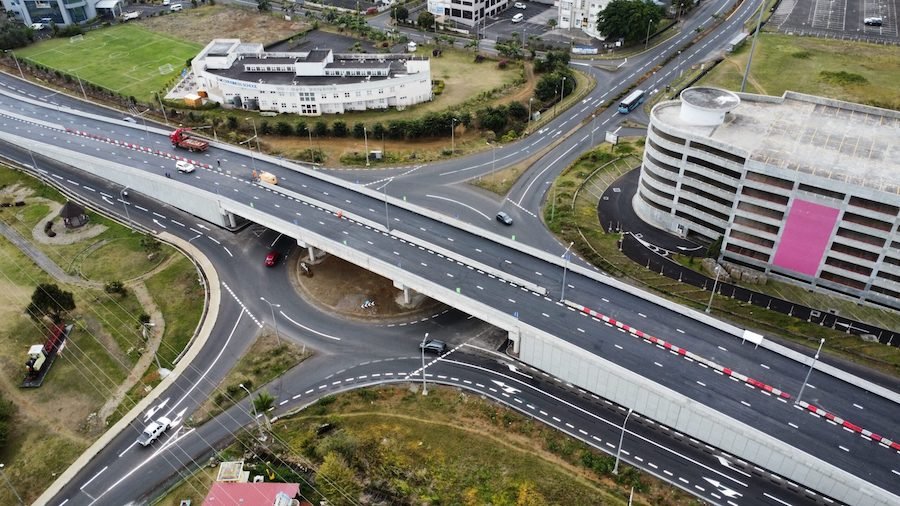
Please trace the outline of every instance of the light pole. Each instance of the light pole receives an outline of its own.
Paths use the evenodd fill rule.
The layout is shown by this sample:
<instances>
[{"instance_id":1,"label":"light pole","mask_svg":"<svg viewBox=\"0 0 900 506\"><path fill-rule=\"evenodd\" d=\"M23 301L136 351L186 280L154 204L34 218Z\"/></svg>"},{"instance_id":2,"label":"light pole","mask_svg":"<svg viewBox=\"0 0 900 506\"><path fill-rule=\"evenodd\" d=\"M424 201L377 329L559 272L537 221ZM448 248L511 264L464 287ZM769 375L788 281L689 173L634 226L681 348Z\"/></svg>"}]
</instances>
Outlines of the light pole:
<instances>
[{"instance_id":1,"label":"light pole","mask_svg":"<svg viewBox=\"0 0 900 506\"><path fill-rule=\"evenodd\" d=\"M528 118L526 128L526 132L530 132L530 124L532 117L532 103L534 99L533 97L529 98L528 107Z\"/></svg>"},{"instance_id":2,"label":"light pole","mask_svg":"<svg viewBox=\"0 0 900 506\"><path fill-rule=\"evenodd\" d=\"M161 97L158 92L156 95L160 104L162 113L164 117L164 120L167 126L169 125L166 112L165 107L162 101L162 97Z\"/></svg>"},{"instance_id":3,"label":"light pole","mask_svg":"<svg viewBox=\"0 0 900 506\"><path fill-rule=\"evenodd\" d=\"M650 30L652 23L652 18L648 20L648 24L647 33L645 41L645 52L647 48L649 40Z\"/></svg>"},{"instance_id":4,"label":"light pole","mask_svg":"<svg viewBox=\"0 0 900 506\"><path fill-rule=\"evenodd\" d=\"M392 182L392 178L383 185L383 192L385 207L385 221L387 232L390 232L390 226L388 208L388 201L386 191L387 186Z\"/></svg>"},{"instance_id":5,"label":"light pole","mask_svg":"<svg viewBox=\"0 0 900 506\"><path fill-rule=\"evenodd\" d=\"M591 139L590 146L593 147L594 145L594 138L595 124L596 114L592 114L591 129Z\"/></svg>"},{"instance_id":6,"label":"light pole","mask_svg":"<svg viewBox=\"0 0 900 506\"><path fill-rule=\"evenodd\" d=\"M127 194L127 187L123 187L120 191L120 200L122 200L123 205L127 219L130 227L134 224L131 221L127 205L125 201L125 197Z\"/></svg>"},{"instance_id":7,"label":"light pole","mask_svg":"<svg viewBox=\"0 0 900 506\"><path fill-rule=\"evenodd\" d=\"M716 268L716 276L711 294L705 311L708 315L711 311L711 306L716 290L719 279L720 272L720 268L717 263Z\"/></svg>"},{"instance_id":8,"label":"light pole","mask_svg":"<svg viewBox=\"0 0 900 506\"><path fill-rule=\"evenodd\" d=\"M565 291L566 287L566 279L567 269L569 261L569 249L573 246L574 242L573 240L568 246L565 251L563 255L565 260L564 267L564 271L562 279L562 286L561 290L560 303L564 300Z\"/></svg>"},{"instance_id":9,"label":"light pole","mask_svg":"<svg viewBox=\"0 0 900 506\"><path fill-rule=\"evenodd\" d=\"M422 375L423 391L423 395L427 395L427 386L425 374L425 344L428 337L430 334L426 332L423 338L421 349L422 361Z\"/></svg>"},{"instance_id":10,"label":"light pole","mask_svg":"<svg viewBox=\"0 0 900 506\"><path fill-rule=\"evenodd\" d=\"M247 120L251 122L253 127L254 135L254 139L256 140L257 150L257 151L261 153L260 143L259 143L257 131L255 121L253 118L244 118Z\"/></svg>"},{"instance_id":11,"label":"light pole","mask_svg":"<svg viewBox=\"0 0 900 506\"><path fill-rule=\"evenodd\" d=\"M260 434L260 441L265 441L266 437L263 430L262 426L259 420L259 414L256 409L255 403L253 402L252 393L247 389L243 383L238 386L248 393L248 398L250 402L255 421L258 427Z\"/></svg>"},{"instance_id":12,"label":"light pole","mask_svg":"<svg viewBox=\"0 0 900 506\"><path fill-rule=\"evenodd\" d=\"M740 91L743 93L745 90L746 84L751 66L752 58L760 29L762 19L765 5L765 0L761 0L761 4L759 10L759 15L757 21L756 29L754 35L751 45L750 52L748 56L748 60L742 80Z\"/></svg>"},{"instance_id":13,"label":"light pole","mask_svg":"<svg viewBox=\"0 0 900 506\"><path fill-rule=\"evenodd\" d=\"M240 145L246 144L250 153L251 161L251 169L255 171L255 161L253 153L252 146L250 143L256 138L255 134L254 137L252 137L238 144L242 144Z\"/></svg>"},{"instance_id":14,"label":"light pole","mask_svg":"<svg viewBox=\"0 0 900 506\"><path fill-rule=\"evenodd\" d=\"M11 483L6 475L5 470L5 465L0 462L0 474L3 474L4 479L8 487L13 493L17 499L19 504L24 506L26 504L19 495Z\"/></svg>"},{"instance_id":15,"label":"light pole","mask_svg":"<svg viewBox=\"0 0 900 506\"><path fill-rule=\"evenodd\" d=\"M152 109L148 108L144 111L139 113L135 113L135 116L141 118L145 131L145 135L149 137L149 131L144 117L142 116L151 110Z\"/></svg>"},{"instance_id":16,"label":"light pole","mask_svg":"<svg viewBox=\"0 0 900 506\"><path fill-rule=\"evenodd\" d=\"M282 306L279 304L274 304L268 301L264 297L260 297L260 300L264 302L269 305L271 311L273 322L274 327L276 335L276 341L279 347L280 345L280 338L277 325L277 321L275 317L274 308L279 308Z\"/></svg>"},{"instance_id":17,"label":"light pole","mask_svg":"<svg viewBox=\"0 0 900 506\"><path fill-rule=\"evenodd\" d=\"M365 126L364 127L364 134L365 150L366 164L365 162L366 167L370 167L369 153L367 139L367 130Z\"/></svg>"},{"instance_id":18,"label":"light pole","mask_svg":"<svg viewBox=\"0 0 900 506\"><path fill-rule=\"evenodd\" d=\"M799 403L801 399L804 390L810 377L812 371L819 357L819 355L824 344L825 340L824 338L820 339L820 343L806 376L799 392L794 402L795 405Z\"/></svg>"},{"instance_id":19,"label":"light pole","mask_svg":"<svg viewBox=\"0 0 900 506\"><path fill-rule=\"evenodd\" d=\"M458 120L455 118L451 118L451 156L455 155L455 122Z\"/></svg>"},{"instance_id":20,"label":"light pole","mask_svg":"<svg viewBox=\"0 0 900 506\"><path fill-rule=\"evenodd\" d=\"M24 74L16 57L13 50L7 50L4 52L7 52L11 54L13 58L20 73L20 75L23 80L25 79Z\"/></svg>"},{"instance_id":21,"label":"light pole","mask_svg":"<svg viewBox=\"0 0 900 506\"><path fill-rule=\"evenodd\" d=\"M564 94L564 90L565 86L566 76L563 76L561 82L560 93L560 97L559 101L555 104L554 105L554 116L556 113L556 108L558 104L560 104L563 98Z\"/></svg>"},{"instance_id":22,"label":"light pole","mask_svg":"<svg viewBox=\"0 0 900 506\"><path fill-rule=\"evenodd\" d=\"M623 422L622 426L622 430L620 435L620 439L616 455L616 459L612 474L617 475L620 460L620 456L624 438L625 431L625 427L627 423L628 419L632 413L633 409L629 408L628 412Z\"/></svg>"}]
</instances>

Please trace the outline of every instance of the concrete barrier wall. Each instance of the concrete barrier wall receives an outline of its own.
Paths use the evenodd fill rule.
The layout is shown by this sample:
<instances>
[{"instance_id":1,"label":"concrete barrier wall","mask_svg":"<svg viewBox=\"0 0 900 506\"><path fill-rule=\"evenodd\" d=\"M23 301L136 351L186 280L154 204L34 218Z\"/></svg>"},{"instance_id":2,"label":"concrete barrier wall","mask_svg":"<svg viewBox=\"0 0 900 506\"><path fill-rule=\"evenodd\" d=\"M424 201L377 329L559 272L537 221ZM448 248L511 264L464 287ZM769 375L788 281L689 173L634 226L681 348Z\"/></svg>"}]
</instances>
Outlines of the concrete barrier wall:
<instances>
[{"instance_id":1,"label":"concrete barrier wall","mask_svg":"<svg viewBox=\"0 0 900 506\"><path fill-rule=\"evenodd\" d=\"M631 407L641 415L648 417L680 432L713 445L735 456L763 467L792 481L846 503L857 505L885 506L900 504L900 498L853 475L730 417L613 363L585 351L569 343L527 326L522 326L520 356L522 360L558 377L626 407Z\"/></svg>"},{"instance_id":2,"label":"concrete barrier wall","mask_svg":"<svg viewBox=\"0 0 900 506\"><path fill-rule=\"evenodd\" d=\"M226 217L218 203L218 195L181 183L174 179L122 165L113 160L109 160L41 143L21 137L0 132L0 139L32 150L40 155L77 168L83 171L114 182L173 206L209 222L224 227L228 226ZM117 193L114 198L120 198ZM114 201L114 205L121 205Z\"/></svg>"}]
</instances>

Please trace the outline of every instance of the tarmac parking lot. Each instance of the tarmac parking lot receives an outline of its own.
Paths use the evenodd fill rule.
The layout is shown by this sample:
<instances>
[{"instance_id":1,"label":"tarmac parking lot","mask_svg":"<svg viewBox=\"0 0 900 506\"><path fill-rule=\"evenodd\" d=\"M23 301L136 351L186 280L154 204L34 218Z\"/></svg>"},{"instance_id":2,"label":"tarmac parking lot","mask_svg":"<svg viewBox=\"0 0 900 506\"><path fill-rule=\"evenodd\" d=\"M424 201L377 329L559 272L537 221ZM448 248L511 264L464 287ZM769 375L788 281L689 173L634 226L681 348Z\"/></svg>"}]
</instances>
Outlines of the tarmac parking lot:
<instances>
[{"instance_id":1,"label":"tarmac parking lot","mask_svg":"<svg viewBox=\"0 0 900 506\"><path fill-rule=\"evenodd\" d=\"M864 41L877 43L900 44L900 29L897 16L899 0L783 0L769 22L769 28L788 34ZM865 18L879 17L883 20L881 26L869 26L865 24Z\"/></svg>"},{"instance_id":2,"label":"tarmac parking lot","mask_svg":"<svg viewBox=\"0 0 900 506\"><path fill-rule=\"evenodd\" d=\"M522 1L527 6L524 10L513 7L514 2L510 2L510 7L495 17L488 18L484 31L489 39L507 39L515 36L524 37L542 35L551 29L547 21L556 17L557 8L550 5L532 2ZM512 17L520 13L524 15L524 21L517 23L512 23Z\"/></svg>"}]
</instances>

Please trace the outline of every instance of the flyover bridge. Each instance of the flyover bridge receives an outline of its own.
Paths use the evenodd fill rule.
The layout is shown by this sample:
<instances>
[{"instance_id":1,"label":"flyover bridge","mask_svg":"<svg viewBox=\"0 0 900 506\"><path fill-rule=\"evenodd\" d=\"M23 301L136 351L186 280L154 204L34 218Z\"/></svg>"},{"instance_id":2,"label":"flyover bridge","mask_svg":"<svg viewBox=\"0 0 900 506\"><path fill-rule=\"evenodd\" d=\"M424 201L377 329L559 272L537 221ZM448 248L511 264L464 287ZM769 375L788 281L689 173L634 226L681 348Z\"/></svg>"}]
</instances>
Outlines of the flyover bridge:
<instances>
[{"instance_id":1,"label":"flyover bridge","mask_svg":"<svg viewBox=\"0 0 900 506\"><path fill-rule=\"evenodd\" d=\"M738 381L718 380L711 370L681 363L661 365L671 351L679 361L688 355L681 348L647 338L652 335L674 340L690 341L700 356L714 357L716 345L738 346L734 338L747 336L742 330L669 303L558 257L429 212L366 188L351 188L343 181L268 157L256 158L256 167L277 173L283 185L276 187L251 183L245 175L220 172L209 166L193 177L171 180L145 168L159 163L160 150L145 150L120 140L79 136L54 124L7 114L0 128L0 140L24 147L138 191L217 225L229 226L237 215L297 239L301 245L332 254L393 280L398 287L418 291L507 331L520 358L535 367L729 453L841 501L856 504L896 504L900 499L890 470L897 451L858 437L849 443L852 453L820 443L834 436L828 424L812 424L804 434L787 433L782 419L795 413L789 403L761 399ZM893 402L882 399L881 407L868 410L866 426L889 431ZM754 358L731 357L733 371L748 367ZM851 398L868 393L846 385L841 390ZM220 147L238 159L240 152L228 146ZM566 274L566 301L559 302ZM580 308L601 310L606 318L584 310ZM796 366L795 376L802 376L806 369ZM709 376L709 386L695 378ZM97 156L97 152L112 150L112 155Z\"/></svg>"}]
</instances>

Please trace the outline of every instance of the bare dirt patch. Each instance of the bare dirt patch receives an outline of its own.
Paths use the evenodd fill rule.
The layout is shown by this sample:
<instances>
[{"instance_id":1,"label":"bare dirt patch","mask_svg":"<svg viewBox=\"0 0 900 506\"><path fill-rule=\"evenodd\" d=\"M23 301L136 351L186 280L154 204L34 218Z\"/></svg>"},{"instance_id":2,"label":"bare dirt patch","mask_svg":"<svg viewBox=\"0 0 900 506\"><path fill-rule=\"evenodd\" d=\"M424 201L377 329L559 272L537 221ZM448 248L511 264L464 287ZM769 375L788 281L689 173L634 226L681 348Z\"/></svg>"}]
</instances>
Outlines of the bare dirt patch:
<instances>
[{"instance_id":1,"label":"bare dirt patch","mask_svg":"<svg viewBox=\"0 0 900 506\"><path fill-rule=\"evenodd\" d=\"M216 5L186 10L176 15L168 15L149 18L141 21L141 25L152 31L169 35L175 38L205 45L215 38L239 38L243 41L270 44L290 37L309 29L312 25L302 20L285 21L282 17L275 14L261 14L257 11L238 7Z\"/></svg>"},{"instance_id":2,"label":"bare dirt patch","mask_svg":"<svg viewBox=\"0 0 900 506\"><path fill-rule=\"evenodd\" d=\"M418 296L412 301L417 304L410 307L405 307L398 304L397 298L402 292L395 288L392 281L331 255L315 265L311 265L312 277L302 276L299 266L300 261L307 258L298 256L291 265L291 281L303 297L311 302L347 317L363 319L393 319L436 310L443 307L441 303L423 296ZM366 300L374 302L374 306L362 307Z\"/></svg>"}]
</instances>

